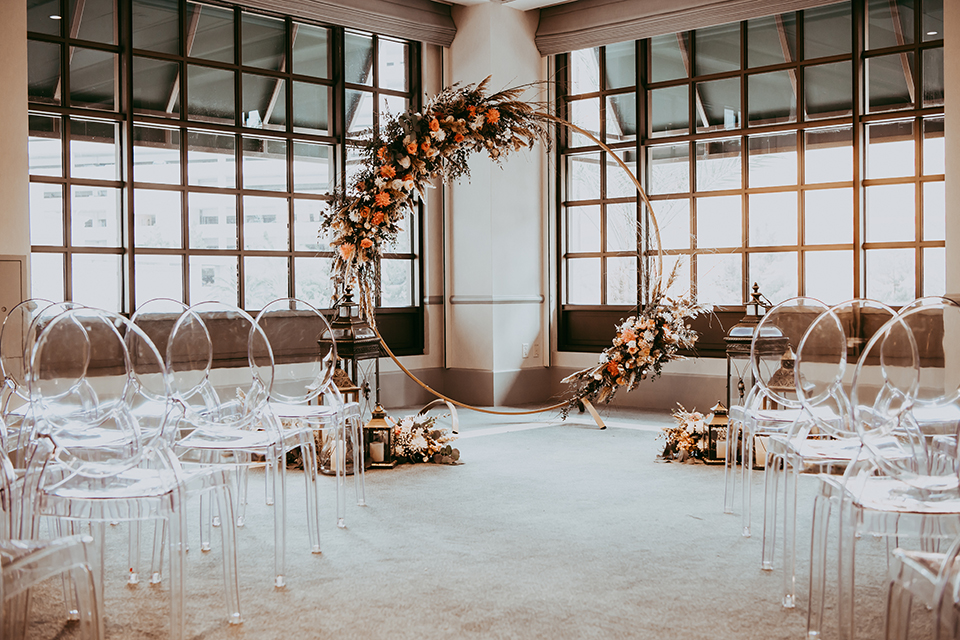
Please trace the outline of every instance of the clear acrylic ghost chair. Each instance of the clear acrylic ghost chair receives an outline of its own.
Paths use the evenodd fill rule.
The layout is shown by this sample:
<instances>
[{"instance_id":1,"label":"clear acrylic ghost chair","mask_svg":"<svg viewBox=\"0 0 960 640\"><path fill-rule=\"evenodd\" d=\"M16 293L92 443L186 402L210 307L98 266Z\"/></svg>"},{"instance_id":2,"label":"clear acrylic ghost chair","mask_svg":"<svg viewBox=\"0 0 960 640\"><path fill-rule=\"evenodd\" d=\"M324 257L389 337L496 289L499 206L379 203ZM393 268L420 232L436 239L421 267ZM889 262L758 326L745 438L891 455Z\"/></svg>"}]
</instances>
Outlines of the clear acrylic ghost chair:
<instances>
[{"instance_id":1,"label":"clear acrylic ghost chair","mask_svg":"<svg viewBox=\"0 0 960 640\"><path fill-rule=\"evenodd\" d=\"M90 640L103 640L103 622L95 585L92 563L92 538L88 536L75 536L39 541L18 539L12 535L19 530L19 521L22 514L21 480L4 452L0 451L0 637L10 640L25 640L29 626L30 588L51 577L63 573L71 577L75 596L81 637ZM55 447L49 438L40 438L35 449L44 456L49 456ZM31 505L24 505L28 511Z\"/></svg>"},{"instance_id":2,"label":"clear acrylic ghost chair","mask_svg":"<svg viewBox=\"0 0 960 640\"><path fill-rule=\"evenodd\" d=\"M365 505L364 464L359 403L346 403L332 380L337 361L337 353L328 321L322 313L307 302L292 298L281 298L268 303L256 317L257 324L262 328L270 342L275 358L296 362L287 366L283 380L276 379L269 399L274 414L289 423L301 422L334 438L332 455L336 456L333 466L336 472L337 526L345 527L346 487L346 429L351 429L353 449L355 493L358 505ZM317 354L304 361L304 349ZM330 404L318 405L309 404L320 398ZM305 471L316 468L304 460Z\"/></svg>"},{"instance_id":3,"label":"clear acrylic ghost chair","mask_svg":"<svg viewBox=\"0 0 960 640\"><path fill-rule=\"evenodd\" d=\"M811 297L794 297L774 306L762 317L754 331L751 347L751 372L754 383L742 406L731 406L727 437L728 447L725 468L725 512L732 513L734 489L735 444L738 437L742 438L741 460L742 536L751 537L753 445L755 437L785 432L801 413L798 399L768 385L780 367L782 355L789 349L796 350L808 326L827 306L819 300Z\"/></svg>"},{"instance_id":4,"label":"clear acrylic ghost chair","mask_svg":"<svg viewBox=\"0 0 960 640\"><path fill-rule=\"evenodd\" d=\"M841 478L821 475L811 549L811 578L808 635L818 637L822 631L825 594L825 552L830 508L839 508L838 614L840 639L849 640L855 635L854 596L856 540L865 535L881 536L902 542L914 538L923 550L933 551L960 533L960 497L956 451L936 445L935 437L957 432L958 378L954 354L960 330L960 305L943 298L929 298L911 305L881 328L864 347L854 371L849 401L851 420L863 445Z\"/></svg>"},{"instance_id":5,"label":"clear acrylic ghost chair","mask_svg":"<svg viewBox=\"0 0 960 640\"><path fill-rule=\"evenodd\" d=\"M187 499L213 493L223 513L232 513L231 480L221 469L184 469L172 450L172 440L176 433L170 391L170 381L161 356L145 333L117 313L76 308L53 317L42 331L32 349L27 376L34 430L27 448L27 478L24 483L24 502L34 507L33 517L21 521L22 538L37 538L39 515L77 524L89 523L96 539L99 558L94 564L98 602L103 600L104 525L109 522L135 520L165 520L169 526L171 638L178 639L185 637L184 600L185 521L182 516ZM241 623L236 566L235 529L231 524L222 528L224 591L229 623ZM47 436L57 445L51 456L37 455L36 443Z\"/></svg>"},{"instance_id":6,"label":"clear acrylic ghost chair","mask_svg":"<svg viewBox=\"0 0 960 640\"><path fill-rule=\"evenodd\" d=\"M238 494L238 524L242 525L247 469L254 464L251 455L259 455L274 462L266 466L272 476L275 545L274 568L274 587L285 587L286 506L286 452L299 446L306 461L317 457L311 429L284 429L268 404L274 380L274 361L271 347L266 335L251 316L237 307L215 302L202 302L190 307L175 323L167 344L167 367L171 374L173 394L185 413L184 421L190 433L177 442L176 449L181 455L200 454L200 465L226 467L236 471ZM317 523L316 483L313 474L305 473L308 527L312 549L319 549L319 527ZM213 353L233 356L235 366L227 370L222 390L218 391L211 380ZM205 503L201 503L201 527L209 526L210 519Z\"/></svg>"},{"instance_id":7,"label":"clear acrylic ghost chair","mask_svg":"<svg viewBox=\"0 0 960 640\"><path fill-rule=\"evenodd\" d=\"M795 375L798 400L803 408L800 418L793 422L785 434L775 434L769 439L765 481L764 534L762 569L773 570L780 479L783 475L783 555L784 561L782 603L786 608L794 608L796 599L796 525L798 476L801 471L808 473L844 468L859 450L860 441L850 420L843 417L850 415L848 398L851 378L848 357L858 355L856 349L865 342L895 314L889 306L873 300L855 299L833 306L815 319L808 327L797 351Z\"/></svg>"}]
</instances>

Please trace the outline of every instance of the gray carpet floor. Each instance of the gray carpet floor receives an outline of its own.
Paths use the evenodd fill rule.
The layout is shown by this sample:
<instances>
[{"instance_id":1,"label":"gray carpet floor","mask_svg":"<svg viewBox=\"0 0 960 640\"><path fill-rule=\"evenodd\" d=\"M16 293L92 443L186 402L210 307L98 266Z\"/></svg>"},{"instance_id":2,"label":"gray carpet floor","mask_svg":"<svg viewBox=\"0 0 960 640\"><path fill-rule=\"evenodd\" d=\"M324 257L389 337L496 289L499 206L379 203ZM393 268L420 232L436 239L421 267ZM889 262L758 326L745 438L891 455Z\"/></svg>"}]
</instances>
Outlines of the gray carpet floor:
<instances>
[{"instance_id":1,"label":"gray carpet floor","mask_svg":"<svg viewBox=\"0 0 960 640\"><path fill-rule=\"evenodd\" d=\"M739 501L735 515L722 513L723 466L660 462L658 429L673 422L668 414L607 411L608 428L600 432L587 417L574 415L563 424L553 415L499 417L463 411L460 415L462 465L418 464L366 473L367 507L347 503L346 530L335 527L333 478L321 478L323 554L310 554L303 514L303 485L300 471L289 474L288 586L280 591L272 588L272 508L263 504L263 472L252 473L247 525L237 532L243 625L228 627L223 614L220 546L215 534L213 551L201 554L194 519L187 562L187 637L207 640L297 638L377 639L436 638L716 638L797 639L805 636L810 516L815 477L800 478L798 606L790 611L780 606L781 571L761 572L762 473L754 473L754 537L741 537ZM127 531L122 523L107 532L106 630L108 638L168 638L167 586L125 585ZM858 544L857 620L859 638L882 638L885 597L886 542L866 538ZM30 640L76 638L76 626L63 620L60 580L50 580L35 591ZM829 597L825 637L836 637L835 608ZM929 614L921 609L915 616L920 638L929 630Z\"/></svg>"}]
</instances>

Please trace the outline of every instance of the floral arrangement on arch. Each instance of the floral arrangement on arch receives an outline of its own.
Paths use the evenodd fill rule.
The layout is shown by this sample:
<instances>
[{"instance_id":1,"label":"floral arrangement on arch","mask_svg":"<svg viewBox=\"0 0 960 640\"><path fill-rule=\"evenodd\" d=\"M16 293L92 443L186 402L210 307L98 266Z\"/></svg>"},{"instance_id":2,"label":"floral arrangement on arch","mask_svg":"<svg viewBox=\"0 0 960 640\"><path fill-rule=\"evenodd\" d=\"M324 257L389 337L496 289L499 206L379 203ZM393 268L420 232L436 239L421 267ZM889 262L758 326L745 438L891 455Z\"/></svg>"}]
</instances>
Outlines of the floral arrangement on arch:
<instances>
[{"instance_id":1,"label":"floral arrangement on arch","mask_svg":"<svg viewBox=\"0 0 960 640\"><path fill-rule=\"evenodd\" d=\"M682 405L678 403L679 408L674 410L672 414L678 424L674 427L665 427L657 437L666 440L661 455L664 459L684 461L689 458L702 459L706 453L708 446L708 426L713 418L713 413L705 415L696 411L687 411Z\"/></svg>"},{"instance_id":2,"label":"floral arrangement on arch","mask_svg":"<svg viewBox=\"0 0 960 640\"><path fill-rule=\"evenodd\" d=\"M610 402L621 388L631 392L644 380L658 377L666 363L684 358L678 350L693 348L699 336L686 321L696 317L701 311L700 307L684 298L675 300L660 293L670 286L677 273L676 267L664 285L655 287L651 302L642 306L638 314L621 321L617 326L612 345L602 352L597 365L577 372L561 381L573 386L574 393L563 410L564 417L574 408L586 401L596 404Z\"/></svg>"},{"instance_id":3,"label":"floral arrangement on arch","mask_svg":"<svg viewBox=\"0 0 960 640\"><path fill-rule=\"evenodd\" d=\"M331 247L336 251L332 268L335 292L339 295L356 282L362 315L373 324L373 303L376 285L376 262L385 247L395 241L406 213L424 193L429 182L438 177L448 182L469 175L468 159L471 152L482 151L498 162L511 151L533 147L536 141L548 139L548 120L530 103L518 99L527 87L516 87L486 96L488 78L478 84L450 86L432 98L419 113L412 110L389 120L381 130L380 138L372 140L362 152L360 169L347 188L335 190L332 205L324 212L321 229L332 234Z\"/></svg>"},{"instance_id":4,"label":"floral arrangement on arch","mask_svg":"<svg viewBox=\"0 0 960 640\"><path fill-rule=\"evenodd\" d=\"M395 426L392 453L398 463L408 463L431 462L441 464L454 464L459 461L460 451L449 444L459 436L442 427L435 427L439 416L428 416L420 413L415 416L402 418Z\"/></svg>"}]
</instances>

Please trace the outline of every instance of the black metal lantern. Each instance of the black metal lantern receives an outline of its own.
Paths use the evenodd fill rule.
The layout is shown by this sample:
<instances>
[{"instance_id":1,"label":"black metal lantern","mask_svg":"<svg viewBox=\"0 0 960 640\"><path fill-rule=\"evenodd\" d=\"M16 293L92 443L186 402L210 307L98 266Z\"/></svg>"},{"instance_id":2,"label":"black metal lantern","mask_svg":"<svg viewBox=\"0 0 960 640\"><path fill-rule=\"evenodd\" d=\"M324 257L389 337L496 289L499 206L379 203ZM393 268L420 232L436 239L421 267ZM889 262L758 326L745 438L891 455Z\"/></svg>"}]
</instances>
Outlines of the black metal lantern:
<instances>
[{"instance_id":1,"label":"black metal lantern","mask_svg":"<svg viewBox=\"0 0 960 640\"><path fill-rule=\"evenodd\" d=\"M395 427L386 420L386 414L378 403L374 408L371 420L364 427L364 451L365 459L371 468L394 468L397 463L393 456L393 436Z\"/></svg>"},{"instance_id":2,"label":"black metal lantern","mask_svg":"<svg viewBox=\"0 0 960 640\"><path fill-rule=\"evenodd\" d=\"M355 385L360 388L364 402L361 402L361 410L368 403L371 395L371 385L367 376L362 375L360 363L365 360L375 359L375 402L379 402L379 372L380 340L373 328L364 320L360 319L359 308L353 301L349 288L335 307L330 332L325 332L318 341L320 345L329 344L331 332L336 345L338 357L343 361L345 370Z\"/></svg>"},{"instance_id":3,"label":"black metal lantern","mask_svg":"<svg viewBox=\"0 0 960 640\"><path fill-rule=\"evenodd\" d=\"M725 334L727 369L727 407L743 404L746 395L754 383L750 360L753 341L757 326L766 310L772 306L759 290L758 284L754 282L751 298L746 304L746 315ZM780 356L787 347L787 339L772 326L769 335L758 336L756 357Z\"/></svg>"},{"instance_id":4,"label":"black metal lantern","mask_svg":"<svg viewBox=\"0 0 960 640\"><path fill-rule=\"evenodd\" d=\"M725 461L728 449L727 437L728 419L728 413L726 407L719 402L711 408L710 419L706 426L707 430L707 447L704 453L704 461L710 463L721 463Z\"/></svg>"}]
</instances>

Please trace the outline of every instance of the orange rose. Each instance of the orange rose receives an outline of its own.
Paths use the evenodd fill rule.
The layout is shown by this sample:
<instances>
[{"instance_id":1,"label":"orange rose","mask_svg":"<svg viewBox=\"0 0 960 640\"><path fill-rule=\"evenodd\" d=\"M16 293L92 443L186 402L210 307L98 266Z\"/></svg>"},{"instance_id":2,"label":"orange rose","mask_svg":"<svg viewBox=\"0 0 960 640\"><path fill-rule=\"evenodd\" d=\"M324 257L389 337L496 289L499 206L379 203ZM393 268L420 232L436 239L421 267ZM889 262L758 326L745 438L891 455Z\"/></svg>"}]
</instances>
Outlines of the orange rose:
<instances>
[{"instance_id":1,"label":"orange rose","mask_svg":"<svg viewBox=\"0 0 960 640\"><path fill-rule=\"evenodd\" d=\"M384 207L390 204L391 200L389 193L381 192L377 193L375 197L375 204L380 207Z\"/></svg>"},{"instance_id":2,"label":"orange rose","mask_svg":"<svg viewBox=\"0 0 960 640\"><path fill-rule=\"evenodd\" d=\"M463 141L464 140L464 136L462 134L458 133L454 135L454 142L459 143Z\"/></svg>"},{"instance_id":3,"label":"orange rose","mask_svg":"<svg viewBox=\"0 0 960 640\"><path fill-rule=\"evenodd\" d=\"M439 130L440 126L439 121L435 118L430 121L429 125L429 129L434 132Z\"/></svg>"},{"instance_id":4,"label":"orange rose","mask_svg":"<svg viewBox=\"0 0 960 640\"><path fill-rule=\"evenodd\" d=\"M371 221L373 225L378 225L382 223L384 219L384 215L382 212L378 212L376 213L375 213Z\"/></svg>"},{"instance_id":5,"label":"orange rose","mask_svg":"<svg viewBox=\"0 0 960 640\"><path fill-rule=\"evenodd\" d=\"M356 247L352 244L347 243L340 245L339 250L342 257L346 260L350 260L353 255Z\"/></svg>"},{"instance_id":6,"label":"orange rose","mask_svg":"<svg viewBox=\"0 0 960 640\"><path fill-rule=\"evenodd\" d=\"M429 140L426 140L422 143L421 143L420 147L423 152L428 152L430 148L430 144Z\"/></svg>"},{"instance_id":7,"label":"orange rose","mask_svg":"<svg viewBox=\"0 0 960 640\"><path fill-rule=\"evenodd\" d=\"M619 375L619 365L615 362L609 362L606 368L610 374L615 375Z\"/></svg>"},{"instance_id":8,"label":"orange rose","mask_svg":"<svg viewBox=\"0 0 960 640\"><path fill-rule=\"evenodd\" d=\"M380 173L383 177L388 178L393 178L396 174L395 169L390 165L385 165L381 167Z\"/></svg>"},{"instance_id":9,"label":"orange rose","mask_svg":"<svg viewBox=\"0 0 960 640\"><path fill-rule=\"evenodd\" d=\"M476 114L476 107L471 105L467 107L467 110L471 118L475 116Z\"/></svg>"},{"instance_id":10,"label":"orange rose","mask_svg":"<svg viewBox=\"0 0 960 640\"><path fill-rule=\"evenodd\" d=\"M500 115L498 110L494 108L487 111L486 116L486 121L491 124L494 124L498 122L500 118Z\"/></svg>"},{"instance_id":11,"label":"orange rose","mask_svg":"<svg viewBox=\"0 0 960 640\"><path fill-rule=\"evenodd\" d=\"M367 207L363 207L359 212L362 218L367 218L370 216L371 210Z\"/></svg>"},{"instance_id":12,"label":"orange rose","mask_svg":"<svg viewBox=\"0 0 960 640\"><path fill-rule=\"evenodd\" d=\"M365 249L369 248L373 246L373 242L368 238L365 238L361 241L360 246Z\"/></svg>"},{"instance_id":13,"label":"orange rose","mask_svg":"<svg viewBox=\"0 0 960 640\"><path fill-rule=\"evenodd\" d=\"M378 149L377 156L378 158L382 160L385 158L386 153L387 149L386 146L382 146Z\"/></svg>"},{"instance_id":14,"label":"orange rose","mask_svg":"<svg viewBox=\"0 0 960 640\"><path fill-rule=\"evenodd\" d=\"M408 154L412 155L416 155L418 147L418 146L416 142L412 142L407 145L406 146L406 150Z\"/></svg>"}]
</instances>

